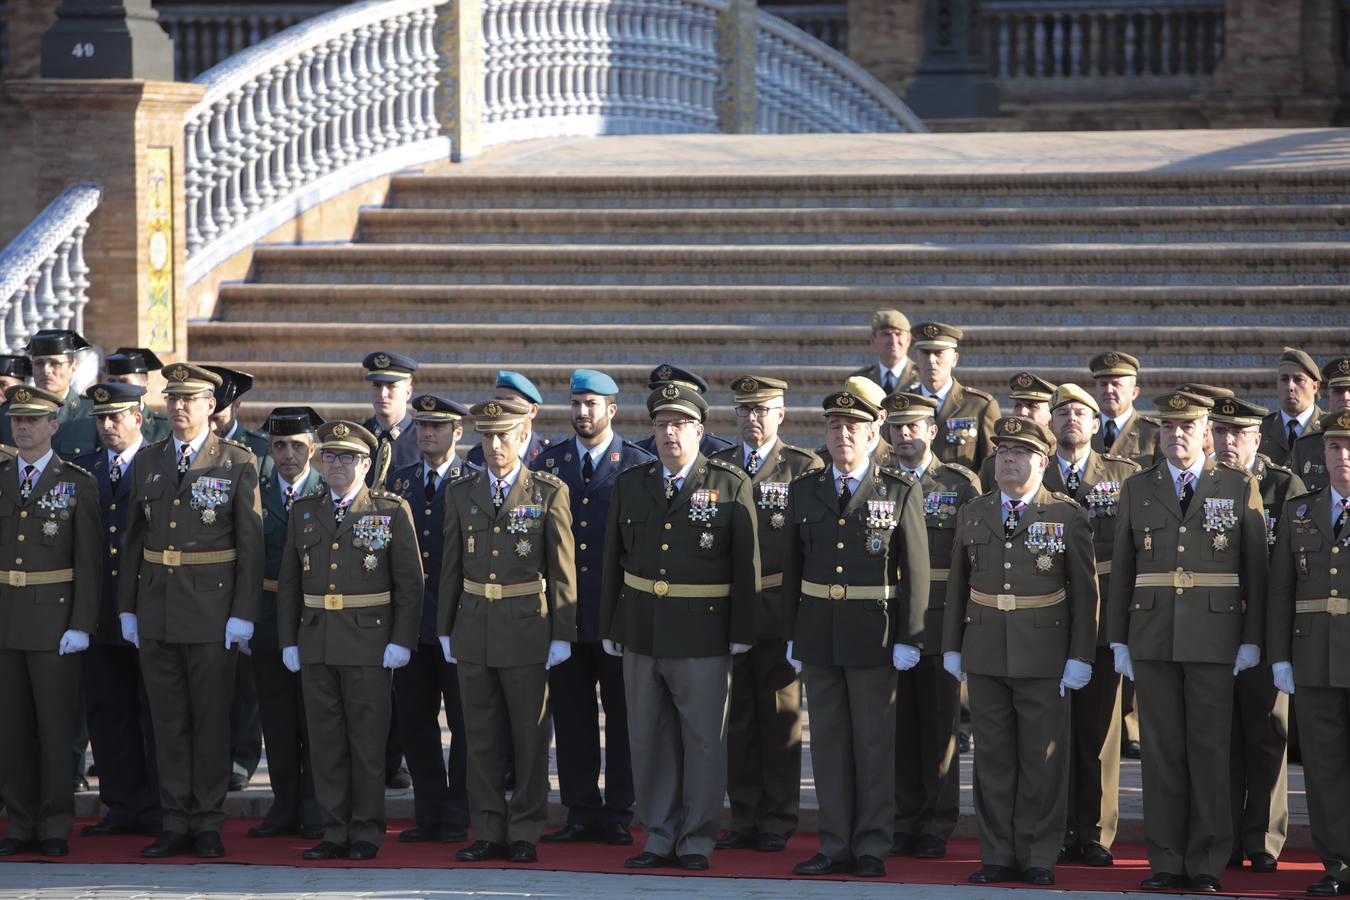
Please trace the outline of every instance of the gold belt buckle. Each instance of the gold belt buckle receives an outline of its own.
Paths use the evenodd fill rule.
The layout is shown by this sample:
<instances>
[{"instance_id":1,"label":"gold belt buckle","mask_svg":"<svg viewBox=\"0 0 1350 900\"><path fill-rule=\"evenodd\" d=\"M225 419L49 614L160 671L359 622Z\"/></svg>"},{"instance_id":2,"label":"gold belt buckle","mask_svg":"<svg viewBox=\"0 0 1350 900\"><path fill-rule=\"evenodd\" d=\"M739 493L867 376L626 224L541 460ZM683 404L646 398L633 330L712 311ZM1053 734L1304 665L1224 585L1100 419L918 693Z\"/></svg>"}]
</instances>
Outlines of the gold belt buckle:
<instances>
[{"instance_id":1,"label":"gold belt buckle","mask_svg":"<svg viewBox=\"0 0 1350 900\"><path fill-rule=\"evenodd\" d=\"M329 611L342 610L344 607L344 594L324 594L324 609Z\"/></svg>"},{"instance_id":2,"label":"gold belt buckle","mask_svg":"<svg viewBox=\"0 0 1350 900\"><path fill-rule=\"evenodd\" d=\"M1010 594L996 594L996 600L997 608L1001 611L1015 611L1017 607L1016 595Z\"/></svg>"},{"instance_id":3,"label":"gold belt buckle","mask_svg":"<svg viewBox=\"0 0 1350 900\"><path fill-rule=\"evenodd\" d=\"M834 600L841 600L845 598L847 593L847 590L845 586L838 584L831 584L829 588L829 597Z\"/></svg>"},{"instance_id":4,"label":"gold belt buckle","mask_svg":"<svg viewBox=\"0 0 1350 900\"><path fill-rule=\"evenodd\" d=\"M27 572L11 570L8 574L8 582L10 587L27 587Z\"/></svg>"},{"instance_id":5,"label":"gold belt buckle","mask_svg":"<svg viewBox=\"0 0 1350 900\"><path fill-rule=\"evenodd\" d=\"M162 554L163 565L170 567L180 566L182 558L182 551L170 550L165 550Z\"/></svg>"},{"instance_id":6,"label":"gold belt buckle","mask_svg":"<svg viewBox=\"0 0 1350 900\"><path fill-rule=\"evenodd\" d=\"M502 585L498 584L484 584L484 597L490 601L496 601L502 599Z\"/></svg>"},{"instance_id":7,"label":"gold belt buckle","mask_svg":"<svg viewBox=\"0 0 1350 900\"><path fill-rule=\"evenodd\" d=\"M663 597L669 593L670 586L668 582L664 580L658 580L653 583L653 592L656 596Z\"/></svg>"},{"instance_id":8,"label":"gold belt buckle","mask_svg":"<svg viewBox=\"0 0 1350 900\"><path fill-rule=\"evenodd\" d=\"M1332 597L1327 599L1327 612L1332 615L1344 615L1350 612L1350 599L1343 597Z\"/></svg>"},{"instance_id":9,"label":"gold belt buckle","mask_svg":"<svg viewBox=\"0 0 1350 900\"><path fill-rule=\"evenodd\" d=\"M1177 571L1174 575L1174 583L1176 587L1184 589L1194 588L1195 584L1195 580L1194 573L1183 571Z\"/></svg>"}]
</instances>

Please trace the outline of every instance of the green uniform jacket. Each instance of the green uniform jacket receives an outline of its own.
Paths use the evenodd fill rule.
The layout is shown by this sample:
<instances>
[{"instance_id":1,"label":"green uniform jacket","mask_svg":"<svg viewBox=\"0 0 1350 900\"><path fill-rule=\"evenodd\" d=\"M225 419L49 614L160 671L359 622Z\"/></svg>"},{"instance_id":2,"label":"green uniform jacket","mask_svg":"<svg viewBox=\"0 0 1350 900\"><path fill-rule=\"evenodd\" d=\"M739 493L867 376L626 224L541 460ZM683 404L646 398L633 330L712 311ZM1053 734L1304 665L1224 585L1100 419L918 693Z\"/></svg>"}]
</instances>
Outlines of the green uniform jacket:
<instances>
[{"instance_id":1,"label":"green uniform jacket","mask_svg":"<svg viewBox=\"0 0 1350 900\"><path fill-rule=\"evenodd\" d=\"M950 389L936 415L938 433L931 447L933 453L944 462L960 464L977 473L985 459L993 453L992 438L995 424L999 416L999 408L995 399L988 393L963 386L953 377Z\"/></svg>"},{"instance_id":2,"label":"green uniform jacket","mask_svg":"<svg viewBox=\"0 0 1350 900\"><path fill-rule=\"evenodd\" d=\"M143 421L141 431L144 442L148 444L156 443L169 437L172 432L171 427L165 414L154 410L142 402L141 409Z\"/></svg>"},{"instance_id":3,"label":"green uniform jacket","mask_svg":"<svg viewBox=\"0 0 1350 900\"><path fill-rule=\"evenodd\" d=\"M568 487L558 478L548 473L531 471L523 464L500 509L493 506L489 471L473 471L446 487L444 537L436 634L450 635L456 660L498 668L544 664L551 640L575 641L577 596L574 541ZM487 585L507 586L543 580L543 590L525 596L491 599L465 590L465 580Z\"/></svg>"},{"instance_id":4,"label":"green uniform jacket","mask_svg":"<svg viewBox=\"0 0 1350 900\"><path fill-rule=\"evenodd\" d=\"M1301 435L1295 443L1294 448L1289 458L1288 466L1302 481L1310 492L1326 486L1329 482L1325 463L1325 454L1322 431L1318 430Z\"/></svg>"},{"instance_id":5,"label":"green uniform jacket","mask_svg":"<svg viewBox=\"0 0 1350 900\"><path fill-rule=\"evenodd\" d=\"M1344 603L1350 592L1350 544L1333 536L1330 487L1288 498L1278 519L1277 538L1271 562L1269 599L1267 609L1267 655L1270 662L1292 662L1297 686L1350 689L1350 615L1323 612L1296 614L1295 601L1328 599Z\"/></svg>"},{"instance_id":6,"label":"green uniform jacket","mask_svg":"<svg viewBox=\"0 0 1350 900\"><path fill-rule=\"evenodd\" d=\"M93 401L79 394L71 389L58 413L59 428L52 442L53 450L64 459L71 460L93 450L99 445L96 425L93 415Z\"/></svg>"},{"instance_id":7,"label":"green uniform jacket","mask_svg":"<svg viewBox=\"0 0 1350 900\"><path fill-rule=\"evenodd\" d=\"M263 574L264 582L261 611L250 645L260 650L277 652L284 646L279 642L276 585L280 572L290 515L276 478L264 476L260 481L259 490L262 509L265 560ZM295 486L298 498L328 492L328 485L311 465L303 481Z\"/></svg>"},{"instance_id":8,"label":"green uniform jacket","mask_svg":"<svg viewBox=\"0 0 1350 900\"><path fill-rule=\"evenodd\" d=\"M1258 487L1267 524L1268 547L1274 548L1278 518L1284 506L1285 501L1291 496L1305 493L1308 489L1303 481L1291 469L1273 462L1268 458L1258 452L1251 469L1252 474L1258 479Z\"/></svg>"},{"instance_id":9,"label":"green uniform jacket","mask_svg":"<svg viewBox=\"0 0 1350 900\"><path fill-rule=\"evenodd\" d=\"M981 481L972 471L958 464L944 464L934 456L919 482L923 492L924 519L926 524L931 578L924 632L923 653L928 656L942 653L943 624L946 602L946 588L952 561L952 551L959 510L964 504L980 495Z\"/></svg>"},{"instance_id":10,"label":"green uniform jacket","mask_svg":"<svg viewBox=\"0 0 1350 900\"><path fill-rule=\"evenodd\" d=\"M1109 450L1104 446L1105 423L1091 439L1091 449L1098 453L1131 459L1146 468L1162 458L1159 448L1159 437L1160 427L1154 420L1144 417L1136 409L1118 434Z\"/></svg>"},{"instance_id":11,"label":"green uniform jacket","mask_svg":"<svg viewBox=\"0 0 1350 900\"><path fill-rule=\"evenodd\" d=\"M1258 448L1258 453L1279 464L1284 465L1290 460L1293 450L1288 441L1287 431L1284 425L1281 411L1277 409L1263 418L1260 428L1261 439ZM1316 403L1306 428L1299 438L1305 437L1311 434L1320 433L1321 429L1320 421L1326 412Z\"/></svg>"}]
</instances>

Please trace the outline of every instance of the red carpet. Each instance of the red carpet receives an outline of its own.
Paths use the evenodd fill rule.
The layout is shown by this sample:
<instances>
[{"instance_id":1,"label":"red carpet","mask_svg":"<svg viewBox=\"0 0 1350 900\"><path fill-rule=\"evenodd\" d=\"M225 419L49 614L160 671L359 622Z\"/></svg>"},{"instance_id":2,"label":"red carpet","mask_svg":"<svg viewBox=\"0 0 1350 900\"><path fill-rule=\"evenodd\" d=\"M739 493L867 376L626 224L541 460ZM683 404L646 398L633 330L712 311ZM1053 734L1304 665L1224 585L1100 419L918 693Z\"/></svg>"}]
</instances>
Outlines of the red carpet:
<instances>
[{"instance_id":1,"label":"red carpet","mask_svg":"<svg viewBox=\"0 0 1350 900\"><path fill-rule=\"evenodd\" d=\"M300 860L301 851L314 843L299 838L251 839L244 834L252 820L229 819L223 836L228 856L222 861L202 861L188 855L155 862L175 864L212 864L403 868L507 867L499 863L471 864L455 862L453 855L463 844L399 844L395 833L412 822L395 821L376 861L354 863L345 861L311 863ZM810 857L817 849L815 834L797 834L790 840L787 852L763 854L751 850L717 851L712 858L712 869L706 873L686 873L677 869L654 870L637 874L790 879L793 864ZM1255 897L1297 897L1323 874L1321 864L1310 850L1287 851L1277 873L1268 876L1233 870L1218 873L1227 894ZM1139 881L1149 873L1141 844L1116 845L1116 865L1104 869L1062 864L1055 869L1058 890L1118 892L1137 890ZM906 857L887 860L888 883L965 884L967 876L979 866L977 841L969 839L951 840L946 859L922 860ZM528 867L540 870L635 874L622 868L623 859L640 849L640 840L633 848L586 844L563 847L543 844L539 847L540 862ZM80 838L77 825L69 856L52 862L86 865L144 863L138 852L150 839L144 837ZM44 861L41 856L23 855L9 859L16 862ZM1007 883L1005 887L1025 887L1019 883Z\"/></svg>"}]
</instances>

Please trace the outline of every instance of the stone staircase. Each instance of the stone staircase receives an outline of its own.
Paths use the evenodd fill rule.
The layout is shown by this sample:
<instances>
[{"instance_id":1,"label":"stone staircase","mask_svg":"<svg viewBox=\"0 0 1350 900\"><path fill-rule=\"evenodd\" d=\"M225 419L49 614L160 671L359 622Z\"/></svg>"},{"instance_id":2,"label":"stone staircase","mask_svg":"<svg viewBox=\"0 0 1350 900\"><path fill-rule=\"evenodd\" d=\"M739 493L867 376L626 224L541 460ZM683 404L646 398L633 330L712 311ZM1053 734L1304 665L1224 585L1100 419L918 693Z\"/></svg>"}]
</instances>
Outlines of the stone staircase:
<instances>
[{"instance_id":1,"label":"stone staircase","mask_svg":"<svg viewBox=\"0 0 1350 900\"><path fill-rule=\"evenodd\" d=\"M249 281L222 286L215 320L190 326L192 357L237 366L256 375L250 419L283 402L312 402L328 415L364 416L368 408L358 360L372 349L400 349L421 361L416 386L471 402L488 394L496 368L516 368L534 377L547 399L538 427L544 434L568 434L566 376L577 365L604 368L622 385L620 427L630 435L643 434L646 374L662 360L688 365L713 382L714 431L734 429L726 384L746 371L782 376L792 384L788 433L797 440L817 441L816 401L871 357L865 322L875 307L896 306L916 321L934 317L966 328L959 378L1002 397L1012 373L1027 367L1053 380L1087 380L1086 359L1109 346L1137 354L1144 363L1143 397L1184 380L1208 381L1270 403L1279 348L1296 343L1321 360L1350 346L1350 169L1307 169L938 174L791 174L479 174L473 165L395 177L385 207L362 210L356 241L342 244L259 247Z\"/></svg>"}]
</instances>

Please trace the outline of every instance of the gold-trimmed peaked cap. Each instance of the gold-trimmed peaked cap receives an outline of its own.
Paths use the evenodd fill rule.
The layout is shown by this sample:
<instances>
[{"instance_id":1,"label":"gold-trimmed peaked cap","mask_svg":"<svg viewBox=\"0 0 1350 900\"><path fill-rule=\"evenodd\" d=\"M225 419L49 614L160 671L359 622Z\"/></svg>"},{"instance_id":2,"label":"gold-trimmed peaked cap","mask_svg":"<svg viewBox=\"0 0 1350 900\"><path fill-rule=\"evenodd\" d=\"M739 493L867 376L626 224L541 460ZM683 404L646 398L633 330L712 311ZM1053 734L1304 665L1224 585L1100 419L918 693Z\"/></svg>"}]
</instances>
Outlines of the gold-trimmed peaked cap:
<instances>
[{"instance_id":1,"label":"gold-trimmed peaked cap","mask_svg":"<svg viewBox=\"0 0 1350 900\"><path fill-rule=\"evenodd\" d=\"M473 405L469 410L469 414L473 417L475 430L480 433L503 433L511 431L522 425L530 411L530 403L522 398L492 398Z\"/></svg>"},{"instance_id":2,"label":"gold-trimmed peaked cap","mask_svg":"<svg viewBox=\"0 0 1350 900\"><path fill-rule=\"evenodd\" d=\"M1108 350L1092 358L1088 364L1093 377L1130 376L1137 376L1140 369L1140 362L1136 356L1117 350Z\"/></svg>"},{"instance_id":3,"label":"gold-trimmed peaked cap","mask_svg":"<svg viewBox=\"0 0 1350 900\"><path fill-rule=\"evenodd\" d=\"M1009 381L1010 393L1010 398L1049 403L1054 393L1056 385L1030 372L1022 371L1013 376Z\"/></svg>"},{"instance_id":4,"label":"gold-trimmed peaked cap","mask_svg":"<svg viewBox=\"0 0 1350 900\"><path fill-rule=\"evenodd\" d=\"M378 445L378 439L369 431L357 423L345 420L336 420L323 423L318 429L319 447L320 451L351 452L368 455L372 454Z\"/></svg>"},{"instance_id":5,"label":"gold-trimmed peaked cap","mask_svg":"<svg viewBox=\"0 0 1350 900\"><path fill-rule=\"evenodd\" d=\"M1210 415L1211 421L1237 427L1250 427L1259 426L1270 410L1257 404L1235 397L1214 397L1214 405Z\"/></svg>"},{"instance_id":6,"label":"gold-trimmed peaked cap","mask_svg":"<svg viewBox=\"0 0 1350 900\"><path fill-rule=\"evenodd\" d=\"M93 401L93 415L111 415L140 406L146 390L142 385L122 383L95 383L84 391L84 396Z\"/></svg>"},{"instance_id":7,"label":"gold-trimmed peaked cap","mask_svg":"<svg viewBox=\"0 0 1350 900\"><path fill-rule=\"evenodd\" d=\"M925 395L902 392L895 392L885 397L881 406L888 413L887 424L893 425L914 423L925 418L935 417L940 406L939 400Z\"/></svg>"},{"instance_id":8,"label":"gold-trimmed peaked cap","mask_svg":"<svg viewBox=\"0 0 1350 900\"><path fill-rule=\"evenodd\" d=\"M995 446L1006 444L1019 444L1027 447L1048 457L1053 452L1056 445L1056 439L1047 427L1029 418L1018 416L1007 416L996 420L994 434L991 439Z\"/></svg>"},{"instance_id":9,"label":"gold-trimmed peaked cap","mask_svg":"<svg viewBox=\"0 0 1350 900\"><path fill-rule=\"evenodd\" d=\"M962 329L953 325L937 322L925 322L917 325L912 329L915 348L923 350L957 349L964 336Z\"/></svg>"},{"instance_id":10,"label":"gold-trimmed peaked cap","mask_svg":"<svg viewBox=\"0 0 1350 900\"><path fill-rule=\"evenodd\" d=\"M839 391L829 395L822 400L823 416L842 416L875 423L880 417L880 409L867 399L860 397L849 391Z\"/></svg>"},{"instance_id":11,"label":"gold-trimmed peaked cap","mask_svg":"<svg viewBox=\"0 0 1350 900\"><path fill-rule=\"evenodd\" d=\"M735 403L740 404L758 403L783 398L788 387L788 383L782 380L760 375L744 375L735 379L730 385Z\"/></svg>"},{"instance_id":12,"label":"gold-trimmed peaked cap","mask_svg":"<svg viewBox=\"0 0 1350 900\"><path fill-rule=\"evenodd\" d=\"M170 365L161 370L166 382L163 394L194 395L202 393L214 393L223 383L221 376L202 367L183 362Z\"/></svg>"},{"instance_id":13,"label":"gold-trimmed peaked cap","mask_svg":"<svg viewBox=\"0 0 1350 900\"><path fill-rule=\"evenodd\" d=\"M1343 386L1350 385L1350 356L1343 356L1332 359L1322 367L1322 375L1321 379L1326 386Z\"/></svg>"},{"instance_id":14,"label":"gold-trimmed peaked cap","mask_svg":"<svg viewBox=\"0 0 1350 900\"><path fill-rule=\"evenodd\" d=\"M413 421L438 422L457 422L469 415L469 407L456 401L443 398L430 394L421 394L411 400L410 408Z\"/></svg>"},{"instance_id":15,"label":"gold-trimmed peaked cap","mask_svg":"<svg viewBox=\"0 0 1350 900\"><path fill-rule=\"evenodd\" d=\"M1325 414L1320 421L1321 432L1324 437L1350 437L1350 409Z\"/></svg>"},{"instance_id":16,"label":"gold-trimmed peaked cap","mask_svg":"<svg viewBox=\"0 0 1350 900\"><path fill-rule=\"evenodd\" d=\"M1159 419L1191 420L1200 418L1210 414L1216 402L1208 397L1177 390L1155 397L1154 402L1157 407Z\"/></svg>"},{"instance_id":17,"label":"gold-trimmed peaked cap","mask_svg":"<svg viewBox=\"0 0 1350 900\"><path fill-rule=\"evenodd\" d=\"M44 417L57 414L65 399L50 392L31 385L20 384L11 386L5 390L6 407L4 412L11 417Z\"/></svg>"},{"instance_id":18,"label":"gold-trimmed peaked cap","mask_svg":"<svg viewBox=\"0 0 1350 900\"><path fill-rule=\"evenodd\" d=\"M670 381L652 390L647 399L647 406L650 418L654 418L661 411L675 411L687 415L701 423L705 422L708 410L708 404L701 392L691 385L680 381Z\"/></svg>"}]
</instances>

